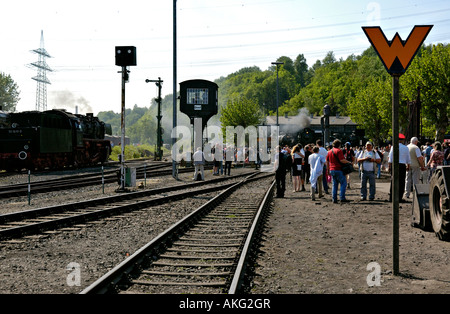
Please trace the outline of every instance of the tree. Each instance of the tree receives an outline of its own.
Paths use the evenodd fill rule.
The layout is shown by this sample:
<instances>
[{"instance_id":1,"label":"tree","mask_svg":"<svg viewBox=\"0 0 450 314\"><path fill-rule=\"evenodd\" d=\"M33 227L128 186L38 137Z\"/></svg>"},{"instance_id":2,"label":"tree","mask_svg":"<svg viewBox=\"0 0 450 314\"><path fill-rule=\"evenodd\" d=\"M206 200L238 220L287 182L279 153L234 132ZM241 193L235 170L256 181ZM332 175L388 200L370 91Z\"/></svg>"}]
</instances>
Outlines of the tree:
<instances>
[{"instance_id":1,"label":"tree","mask_svg":"<svg viewBox=\"0 0 450 314\"><path fill-rule=\"evenodd\" d=\"M283 68L291 74L295 76L295 70L294 63L291 58L290 58L286 56L281 56L283 57L280 57L275 61L279 62L283 62ZM271 66L272 71L276 71L276 65Z\"/></svg>"},{"instance_id":2,"label":"tree","mask_svg":"<svg viewBox=\"0 0 450 314\"><path fill-rule=\"evenodd\" d=\"M261 83L258 87L257 101L261 104L265 105L264 109L270 112L276 112L277 102L277 72L275 67L274 72ZM295 77L281 65L278 70L279 107L280 106L298 93L299 89L299 84L297 84Z\"/></svg>"},{"instance_id":3,"label":"tree","mask_svg":"<svg viewBox=\"0 0 450 314\"><path fill-rule=\"evenodd\" d=\"M326 55L324 59L323 60L323 64L326 65L332 64L336 62L336 57L335 59L334 53L333 51L329 51Z\"/></svg>"},{"instance_id":4,"label":"tree","mask_svg":"<svg viewBox=\"0 0 450 314\"><path fill-rule=\"evenodd\" d=\"M0 73L0 104L1 110L13 112L15 111L17 103L19 102L20 98L19 99L20 92L17 85L11 77L11 76L4 73Z\"/></svg>"},{"instance_id":5,"label":"tree","mask_svg":"<svg viewBox=\"0 0 450 314\"><path fill-rule=\"evenodd\" d=\"M439 45L433 45L431 49L428 47L421 48L421 54L414 59L409 68L401 80L402 91L405 97L409 100L415 100L417 93L417 89L420 88L422 108L423 123L425 129L434 129L434 136L437 141L443 142L445 134L448 132L449 127L450 105L450 80L449 76L450 60L450 45L437 44Z\"/></svg>"},{"instance_id":6,"label":"tree","mask_svg":"<svg viewBox=\"0 0 450 314\"><path fill-rule=\"evenodd\" d=\"M152 144L156 143L157 128L156 121L155 117L151 116L151 112L147 110L135 123L130 124L127 131L127 135L129 136L132 143L148 144Z\"/></svg>"},{"instance_id":7,"label":"tree","mask_svg":"<svg viewBox=\"0 0 450 314\"><path fill-rule=\"evenodd\" d=\"M384 142L384 140L388 138L391 128L392 113L391 110L392 97L391 88L391 81L387 79L376 79L374 78L368 82L366 87L358 91L355 96L350 101L347 109L353 120L365 129L366 136L374 141L376 146Z\"/></svg>"},{"instance_id":8,"label":"tree","mask_svg":"<svg viewBox=\"0 0 450 314\"><path fill-rule=\"evenodd\" d=\"M294 63L295 75L297 82L300 86L302 88L306 86L309 83L307 74L308 72L308 68L307 61L303 54L299 54L295 60Z\"/></svg>"},{"instance_id":9,"label":"tree","mask_svg":"<svg viewBox=\"0 0 450 314\"><path fill-rule=\"evenodd\" d=\"M342 89L340 85L334 85L338 82L339 76L345 75L344 71L339 71L342 61L336 61L333 52L329 51L323 61L323 63L318 60L309 71L313 75L310 83L305 87L301 89L298 93L291 96L281 110L283 112L296 113L301 107L306 107L310 113L320 113L325 104L329 104L332 108L333 113L339 112L343 114L345 110L341 110L341 107L345 109L347 101L341 97L337 101L335 97L339 95L338 89ZM348 78L348 76L343 78L344 83Z\"/></svg>"},{"instance_id":10,"label":"tree","mask_svg":"<svg viewBox=\"0 0 450 314\"><path fill-rule=\"evenodd\" d=\"M222 113L220 119L222 126L223 133L225 136L226 126L241 126L245 128L249 126L255 126L259 125L263 116L259 106L258 102L253 99L249 99L245 97L241 97L234 100L229 100L226 107L222 109Z\"/></svg>"}]
</instances>

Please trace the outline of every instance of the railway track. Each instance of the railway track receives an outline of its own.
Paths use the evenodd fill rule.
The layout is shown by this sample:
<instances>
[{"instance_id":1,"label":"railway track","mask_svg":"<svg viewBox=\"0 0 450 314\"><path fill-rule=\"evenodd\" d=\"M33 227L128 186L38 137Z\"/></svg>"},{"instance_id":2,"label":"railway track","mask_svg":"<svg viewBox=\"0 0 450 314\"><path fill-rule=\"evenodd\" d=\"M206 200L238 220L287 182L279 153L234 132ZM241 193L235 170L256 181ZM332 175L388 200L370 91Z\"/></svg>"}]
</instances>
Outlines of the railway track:
<instances>
[{"instance_id":1,"label":"railway track","mask_svg":"<svg viewBox=\"0 0 450 314\"><path fill-rule=\"evenodd\" d=\"M248 261L252 256L254 244L261 232L260 228L272 200L274 185L273 175L259 173L229 186L222 192L152 240L80 293L84 294L115 293L204 293L214 294L227 293L233 294L243 292Z\"/></svg>"},{"instance_id":2,"label":"railway track","mask_svg":"<svg viewBox=\"0 0 450 314\"><path fill-rule=\"evenodd\" d=\"M57 190L73 189L73 188L91 185L97 185L118 182L117 169L108 169L102 173L95 173L79 174L69 178L65 177L56 179L34 182L30 183L30 192L33 194L44 193ZM141 180L144 176L148 178L157 176L170 175L172 174L172 169L168 169L173 165L165 163L166 164L159 164L136 167L136 178ZM0 186L0 198L5 198L28 195L28 183L23 183L21 184L17 184L4 186ZM193 168L183 168L178 170L180 173L189 172L193 172Z\"/></svg>"},{"instance_id":3,"label":"railway track","mask_svg":"<svg viewBox=\"0 0 450 314\"><path fill-rule=\"evenodd\" d=\"M171 201L217 191L224 189L234 184L225 181L228 181L250 175L248 173L227 177L221 177L213 180L197 182L147 190L121 194L114 196L105 197L73 203L59 205L16 212L0 215L0 240L6 240L26 236L34 235L40 233L62 228L69 228L77 224L82 224L91 221L136 210ZM174 193L182 190L188 191Z\"/></svg>"}]
</instances>

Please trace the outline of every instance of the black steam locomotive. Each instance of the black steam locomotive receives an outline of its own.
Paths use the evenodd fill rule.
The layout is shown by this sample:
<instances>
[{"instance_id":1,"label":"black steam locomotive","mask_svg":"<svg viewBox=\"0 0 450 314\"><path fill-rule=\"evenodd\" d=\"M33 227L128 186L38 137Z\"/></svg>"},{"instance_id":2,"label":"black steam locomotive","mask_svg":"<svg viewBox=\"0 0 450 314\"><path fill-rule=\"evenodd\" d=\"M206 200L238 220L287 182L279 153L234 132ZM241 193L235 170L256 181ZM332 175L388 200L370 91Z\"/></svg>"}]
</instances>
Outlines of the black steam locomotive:
<instances>
[{"instance_id":1,"label":"black steam locomotive","mask_svg":"<svg viewBox=\"0 0 450 314\"><path fill-rule=\"evenodd\" d=\"M313 129L309 128L305 128L298 132L292 133L281 134L279 141L280 145L283 146L287 145L288 146L292 147L300 142L303 146L304 145L312 143L316 143L316 140L322 138L322 134L320 133L316 133Z\"/></svg>"},{"instance_id":2,"label":"black steam locomotive","mask_svg":"<svg viewBox=\"0 0 450 314\"><path fill-rule=\"evenodd\" d=\"M0 170L19 170L26 168L31 170L53 169L60 169L70 166L79 167L106 162L111 152L110 141L105 139L105 134L111 134L111 126L101 121L90 113L83 115L70 113L63 110L49 110L47 111L29 111L17 113L2 113L0 120Z\"/></svg>"},{"instance_id":3,"label":"black steam locomotive","mask_svg":"<svg viewBox=\"0 0 450 314\"><path fill-rule=\"evenodd\" d=\"M287 145L291 147L299 143L303 145L310 144L315 144L318 139L323 140L322 130L315 130L307 127L298 132L294 132L282 134L280 136L279 142L281 146ZM350 132L338 132L333 130L330 135L329 142L330 143L335 139L340 139L342 143L349 142L353 146L359 146L364 145L367 140L364 130L355 129L357 130Z\"/></svg>"}]
</instances>

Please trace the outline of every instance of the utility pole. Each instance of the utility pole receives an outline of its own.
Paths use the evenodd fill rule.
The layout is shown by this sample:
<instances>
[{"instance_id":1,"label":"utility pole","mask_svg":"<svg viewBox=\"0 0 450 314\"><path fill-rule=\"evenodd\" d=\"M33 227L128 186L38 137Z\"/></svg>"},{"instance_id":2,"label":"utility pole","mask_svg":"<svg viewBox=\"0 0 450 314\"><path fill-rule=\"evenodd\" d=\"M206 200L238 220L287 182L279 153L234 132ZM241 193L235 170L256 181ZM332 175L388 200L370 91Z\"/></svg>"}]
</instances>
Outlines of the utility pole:
<instances>
[{"instance_id":1,"label":"utility pole","mask_svg":"<svg viewBox=\"0 0 450 314\"><path fill-rule=\"evenodd\" d=\"M36 104L35 106L37 111L43 111L47 110L47 84L51 84L47 77L47 71L50 72L53 70L46 64L46 58L52 58L45 49L44 46L44 42L43 31L41 30L40 48L32 50L32 52L38 55L38 61L30 64L29 66L37 69L37 75L31 79L37 81L36 96Z\"/></svg>"},{"instance_id":2,"label":"utility pole","mask_svg":"<svg viewBox=\"0 0 450 314\"><path fill-rule=\"evenodd\" d=\"M161 161L162 159L162 138L161 117L162 119L161 112L161 104L162 100L161 95L162 84L163 80L159 77L158 76L158 80L152 80L146 79L145 82L147 83L151 82L155 82L157 87L158 87L158 97L156 100L158 104L157 117L157 148L155 152L155 160L157 160Z\"/></svg>"},{"instance_id":3,"label":"utility pole","mask_svg":"<svg viewBox=\"0 0 450 314\"><path fill-rule=\"evenodd\" d=\"M276 80L276 104L277 110L276 121L276 125L279 126L279 112L278 114L279 106L279 86L278 79L279 81L278 74L278 66L284 64L284 62L272 62L273 65L276 65L276 71L277 75Z\"/></svg>"},{"instance_id":4,"label":"utility pole","mask_svg":"<svg viewBox=\"0 0 450 314\"><path fill-rule=\"evenodd\" d=\"M177 8L176 7L177 0L173 0L173 130L175 130L177 126L177 25L176 20L177 22L176 12ZM176 143L176 138L172 137L172 174L173 178L177 178L176 161L174 157L177 154L173 151Z\"/></svg>"}]
</instances>

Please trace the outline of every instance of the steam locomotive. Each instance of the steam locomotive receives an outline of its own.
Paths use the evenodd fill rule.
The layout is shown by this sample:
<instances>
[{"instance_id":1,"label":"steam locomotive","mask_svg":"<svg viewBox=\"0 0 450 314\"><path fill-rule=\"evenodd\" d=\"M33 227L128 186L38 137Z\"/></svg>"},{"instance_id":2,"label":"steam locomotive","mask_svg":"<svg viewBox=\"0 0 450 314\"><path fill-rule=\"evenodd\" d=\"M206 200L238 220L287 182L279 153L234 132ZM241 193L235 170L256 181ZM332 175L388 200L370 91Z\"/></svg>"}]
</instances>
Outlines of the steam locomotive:
<instances>
[{"instance_id":1,"label":"steam locomotive","mask_svg":"<svg viewBox=\"0 0 450 314\"><path fill-rule=\"evenodd\" d=\"M286 145L292 147L300 142L303 145L314 143L319 139L323 139L322 130L315 130L311 128L305 128L298 132L287 132L280 135L279 143L283 146ZM331 142L336 138L340 139L342 143L350 142L351 146L358 146L364 145L367 140L364 130L355 129L355 131L343 133L333 132L330 135L329 141Z\"/></svg>"},{"instance_id":2,"label":"steam locomotive","mask_svg":"<svg viewBox=\"0 0 450 314\"><path fill-rule=\"evenodd\" d=\"M10 171L15 169L19 170L26 168L31 170L54 169L61 169L68 166L81 167L106 162L111 152L111 146L110 141L105 139L105 134L111 134L111 126L101 121L91 113L85 115L68 113L64 110L54 110L42 111L28 111L17 113L8 113L2 112L0 119L0 170Z\"/></svg>"},{"instance_id":3,"label":"steam locomotive","mask_svg":"<svg viewBox=\"0 0 450 314\"><path fill-rule=\"evenodd\" d=\"M322 134L320 133L316 133L313 129L309 128L305 128L301 130L301 131L293 133L289 133L281 134L280 137L279 142L281 146L283 146L287 145L291 147L292 147L300 142L303 146L304 145L312 143L316 143L316 140L322 138Z\"/></svg>"}]
</instances>

